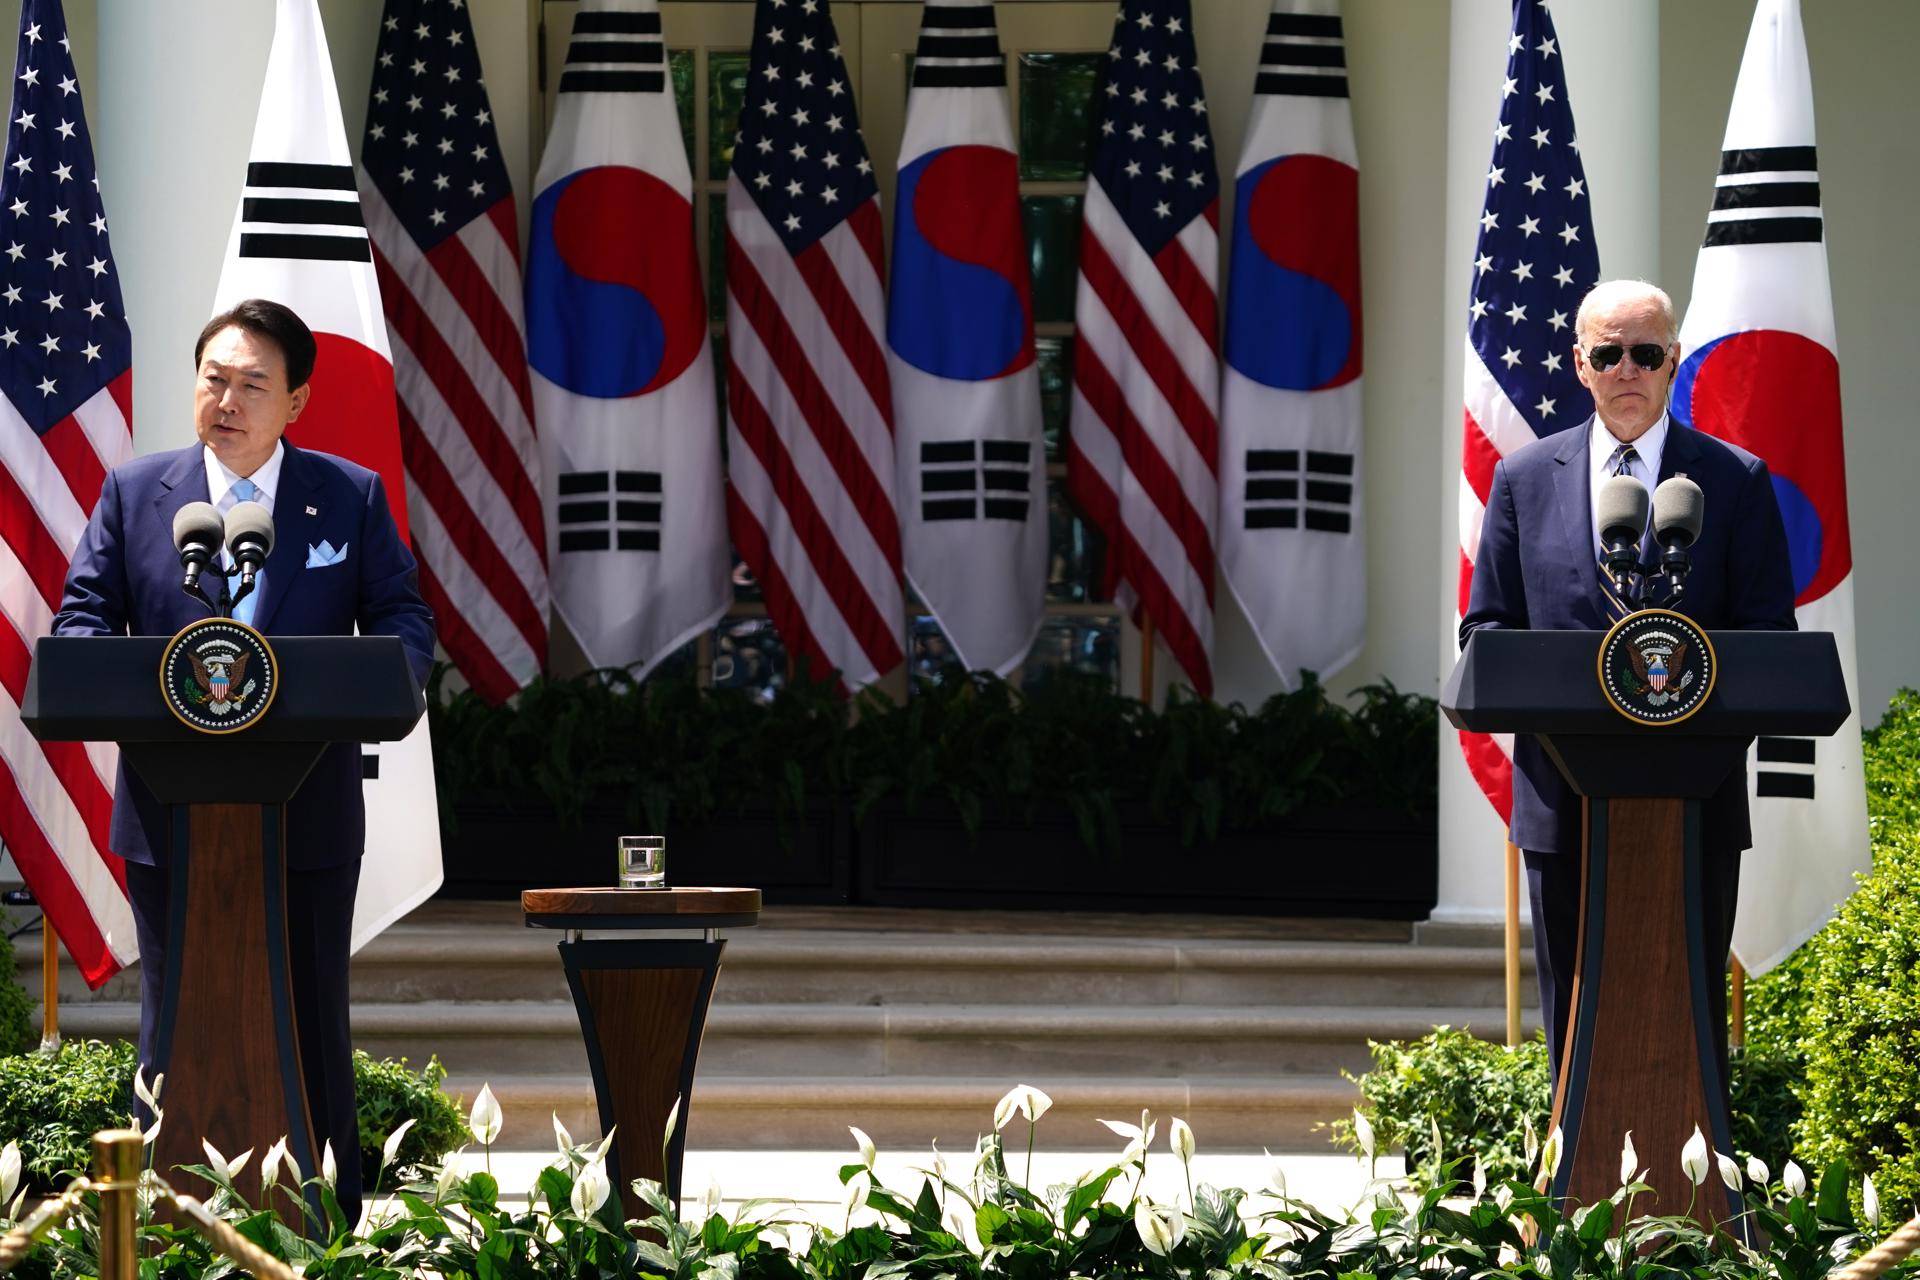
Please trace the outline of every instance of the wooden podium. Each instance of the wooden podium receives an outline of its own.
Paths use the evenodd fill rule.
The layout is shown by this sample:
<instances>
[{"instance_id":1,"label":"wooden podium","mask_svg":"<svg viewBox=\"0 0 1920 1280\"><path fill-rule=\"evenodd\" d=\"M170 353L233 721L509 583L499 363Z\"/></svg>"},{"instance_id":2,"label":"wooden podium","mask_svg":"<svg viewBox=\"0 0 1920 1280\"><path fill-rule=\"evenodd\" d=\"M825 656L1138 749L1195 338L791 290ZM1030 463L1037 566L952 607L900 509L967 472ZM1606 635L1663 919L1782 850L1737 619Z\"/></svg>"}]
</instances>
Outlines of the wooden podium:
<instances>
[{"instance_id":1,"label":"wooden podium","mask_svg":"<svg viewBox=\"0 0 1920 1280\"><path fill-rule=\"evenodd\" d=\"M1717 682L1697 713L1675 724L1637 725L1607 703L1597 676L1603 633L1485 630L1473 633L1442 694L1441 707L1454 726L1471 732L1535 734L1584 804L1583 889L1573 1011L1552 1113L1565 1142L1553 1194L1578 1205L1596 1203L1618 1190L1621 1140L1629 1129L1657 1200L1646 1212L1680 1215L1690 1202L1702 1223L1723 1223L1736 1212L1720 1179L1712 1171L1696 1196L1681 1172L1681 1148L1697 1126L1715 1151L1731 1154L1728 1117L1707 1002L1708 983L1725 981L1722 957L1708 957L1700 926L1700 806L1744 760L1757 735L1826 736L1840 728L1850 709L1835 643L1830 633L1708 632L1718 668Z\"/></svg>"},{"instance_id":2,"label":"wooden podium","mask_svg":"<svg viewBox=\"0 0 1920 1280\"><path fill-rule=\"evenodd\" d=\"M173 1181L177 1164L204 1163L203 1138L231 1157L249 1149L262 1153L282 1135L304 1174L316 1173L320 1161L307 1108L289 981L285 903L285 807L329 744L403 739L425 711L424 697L398 638L380 637L275 637L270 642L279 667L276 697L257 723L231 734L213 735L191 728L173 715L161 697L159 674L165 637L49 637L38 640L22 710L23 723L45 741L117 741L127 764L168 808L172 914L154 1070L167 1073L153 1167Z\"/></svg>"}]
</instances>

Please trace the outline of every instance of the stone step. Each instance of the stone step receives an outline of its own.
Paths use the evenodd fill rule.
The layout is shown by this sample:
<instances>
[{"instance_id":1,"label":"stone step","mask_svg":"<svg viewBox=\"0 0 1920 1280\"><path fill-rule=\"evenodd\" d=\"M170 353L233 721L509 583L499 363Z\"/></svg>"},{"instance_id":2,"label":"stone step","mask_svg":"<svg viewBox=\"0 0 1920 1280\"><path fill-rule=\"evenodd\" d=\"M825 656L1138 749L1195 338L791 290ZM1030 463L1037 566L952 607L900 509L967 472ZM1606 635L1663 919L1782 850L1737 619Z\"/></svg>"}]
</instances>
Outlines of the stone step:
<instances>
[{"instance_id":1,"label":"stone step","mask_svg":"<svg viewBox=\"0 0 1920 1280\"><path fill-rule=\"evenodd\" d=\"M708 1021L700 1057L701 1077L969 1077L998 1080L1041 1073L1144 1077L1334 1074L1367 1068L1367 1040L1416 1038L1439 1023L1471 1027L1487 1037L1502 1034L1505 1019L1499 1008L1192 1005L1041 1007L1018 1005L754 1005L715 1004ZM356 1005L352 1015L356 1045L377 1056L405 1056L418 1064L435 1054L454 1074L585 1074L585 1053L572 1004L557 1002ZM137 1004L96 1003L63 1010L62 1029L69 1036L132 1036L137 1028Z\"/></svg>"},{"instance_id":2,"label":"stone step","mask_svg":"<svg viewBox=\"0 0 1920 1280\"><path fill-rule=\"evenodd\" d=\"M1274 941L1146 936L1125 940L1063 936L905 935L891 932L760 929L731 937L715 992L716 1004L879 1005L962 1003L978 995L998 1004L1032 1007L1158 1005L1472 1007L1504 1003L1504 957L1497 947L1350 941ZM370 944L354 959L353 988L357 1000L371 1004L560 1001L570 998L550 932L519 929L459 930L401 925ZM88 992L76 974L63 973L62 1004L137 1000L137 974L119 974L98 992ZM40 988L36 949L20 963L20 980L35 992ZM1522 955L1523 997L1535 1001L1531 949Z\"/></svg>"},{"instance_id":3,"label":"stone step","mask_svg":"<svg viewBox=\"0 0 1920 1280\"><path fill-rule=\"evenodd\" d=\"M1039 1150L1119 1151L1123 1141L1096 1122L1102 1118L1136 1122L1143 1107L1160 1121L1154 1155L1164 1154L1170 1116L1187 1120L1204 1151L1328 1153L1327 1122L1347 1114L1359 1096L1353 1085L1337 1075L1151 1079L1045 1073L1027 1077L830 1077L712 1076L702 1073L694 1091L687 1131L690 1150L853 1149L848 1125L863 1128L882 1150L925 1149L935 1140L951 1160L971 1151L976 1137L991 1130L994 1105L1013 1083L1029 1083L1047 1092L1054 1104L1035 1128ZM492 1088L506 1118L498 1144L504 1149L539 1148L552 1141L551 1116L557 1115L577 1142L601 1132L590 1079L582 1075L455 1076L445 1086L468 1106L484 1081ZM1005 1131L1008 1150L1025 1147L1025 1123L1017 1120Z\"/></svg>"}]
</instances>

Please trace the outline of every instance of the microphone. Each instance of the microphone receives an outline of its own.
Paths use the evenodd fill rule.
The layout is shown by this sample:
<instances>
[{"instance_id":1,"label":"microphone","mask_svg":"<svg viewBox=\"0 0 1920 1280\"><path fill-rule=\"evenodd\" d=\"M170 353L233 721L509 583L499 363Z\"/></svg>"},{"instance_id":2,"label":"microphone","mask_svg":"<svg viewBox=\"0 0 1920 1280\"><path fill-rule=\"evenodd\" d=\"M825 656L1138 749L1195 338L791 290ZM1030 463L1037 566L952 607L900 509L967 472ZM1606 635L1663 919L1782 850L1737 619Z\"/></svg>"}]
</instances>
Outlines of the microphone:
<instances>
[{"instance_id":1,"label":"microphone","mask_svg":"<svg viewBox=\"0 0 1920 1280\"><path fill-rule=\"evenodd\" d=\"M183 591L206 604L210 610L218 611L199 584L200 575L214 558L223 541L224 523L216 508L206 502L192 502L181 508L173 519L173 539L183 567Z\"/></svg>"},{"instance_id":2,"label":"microphone","mask_svg":"<svg viewBox=\"0 0 1920 1280\"><path fill-rule=\"evenodd\" d=\"M275 537L273 520L266 508L257 502L245 501L236 504L227 515L225 523L226 546L240 572L240 585L230 602L236 605L254 589L256 576L272 551Z\"/></svg>"},{"instance_id":3,"label":"microphone","mask_svg":"<svg viewBox=\"0 0 1920 1280\"><path fill-rule=\"evenodd\" d=\"M1621 474L1606 480L1600 488L1596 509L1605 565L1617 591L1627 598L1630 593L1630 575L1639 557L1639 544L1647 523L1650 506L1650 496L1645 484L1630 475Z\"/></svg>"},{"instance_id":4,"label":"microphone","mask_svg":"<svg viewBox=\"0 0 1920 1280\"><path fill-rule=\"evenodd\" d=\"M1682 595L1684 578L1691 568L1690 549L1700 534L1704 519L1704 494L1699 485L1685 476L1676 475L1662 482L1653 493L1653 522L1656 539L1663 549L1662 570L1669 583L1670 600L1677 601Z\"/></svg>"}]
</instances>

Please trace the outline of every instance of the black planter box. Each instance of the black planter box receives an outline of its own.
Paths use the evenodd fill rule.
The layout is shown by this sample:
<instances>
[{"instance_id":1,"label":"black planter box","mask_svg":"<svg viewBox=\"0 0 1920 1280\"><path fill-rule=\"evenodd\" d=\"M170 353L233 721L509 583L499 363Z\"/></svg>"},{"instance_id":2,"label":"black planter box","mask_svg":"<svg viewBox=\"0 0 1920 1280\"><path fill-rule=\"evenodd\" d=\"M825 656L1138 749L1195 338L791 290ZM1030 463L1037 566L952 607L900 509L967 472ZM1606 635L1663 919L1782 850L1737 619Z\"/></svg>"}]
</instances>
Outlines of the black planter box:
<instances>
[{"instance_id":1,"label":"black planter box","mask_svg":"<svg viewBox=\"0 0 1920 1280\"><path fill-rule=\"evenodd\" d=\"M613 885L618 836L644 832L644 825L626 818L624 805L606 803L589 806L577 825L563 825L551 810L520 809L476 799L463 799L455 805L455 829L442 831L445 882L438 896L453 898L516 899L524 888ZM667 871L669 884L758 887L769 904L843 903L849 901L851 878L848 820L844 805L812 805L804 818L787 822L785 836L772 813L745 813L671 827L667 834Z\"/></svg>"},{"instance_id":2,"label":"black planter box","mask_svg":"<svg viewBox=\"0 0 1920 1280\"><path fill-rule=\"evenodd\" d=\"M899 802L884 802L872 808L855 836L856 901L889 906L1145 911L1414 920L1427 918L1437 900L1437 823L1435 817L1332 810L1294 815L1263 831L1224 833L1218 841L1182 846L1178 830L1143 813L1123 814L1119 849L1087 850L1067 810L1040 810L1032 823L986 821L971 837L951 810L929 801L912 814Z\"/></svg>"}]
</instances>

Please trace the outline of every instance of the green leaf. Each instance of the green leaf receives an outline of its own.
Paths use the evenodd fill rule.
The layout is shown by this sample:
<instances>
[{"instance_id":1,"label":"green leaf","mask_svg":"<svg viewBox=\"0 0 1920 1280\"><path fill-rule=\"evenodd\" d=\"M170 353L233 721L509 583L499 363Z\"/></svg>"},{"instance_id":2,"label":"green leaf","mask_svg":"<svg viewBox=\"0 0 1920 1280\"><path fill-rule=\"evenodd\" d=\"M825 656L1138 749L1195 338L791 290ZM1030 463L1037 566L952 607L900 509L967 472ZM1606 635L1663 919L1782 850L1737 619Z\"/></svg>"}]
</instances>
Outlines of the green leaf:
<instances>
[{"instance_id":1,"label":"green leaf","mask_svg":"<svg viewBox=\"0 0 1920 1280\"><path fill-rule=\"evenodd\" d=\"M1852 1217L1849 1206L1850 1170L1845 1159L1836 1159L1829 1163L1822 1175L1817 1193L1816 1208L1817 1216L1824 1221L1836 1223L1851 1223Z\"/></svg>"}]
</instances>

